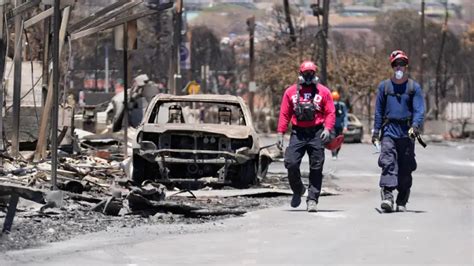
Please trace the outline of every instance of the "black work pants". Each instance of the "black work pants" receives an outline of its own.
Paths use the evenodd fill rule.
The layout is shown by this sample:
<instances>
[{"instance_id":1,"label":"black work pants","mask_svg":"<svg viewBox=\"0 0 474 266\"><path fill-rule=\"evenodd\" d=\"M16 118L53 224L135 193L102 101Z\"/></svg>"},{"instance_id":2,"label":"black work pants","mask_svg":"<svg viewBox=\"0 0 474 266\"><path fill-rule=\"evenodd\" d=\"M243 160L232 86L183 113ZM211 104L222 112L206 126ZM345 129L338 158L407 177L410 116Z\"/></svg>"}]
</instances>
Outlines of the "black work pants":
<instances>
[{"instance_id":1,"label":"black work pants","mask_svg":"<svg viewBox=\"0 0 474 266\"><path fill-rule=\"evenodd\" d=\"M309 180L308 195L307 200L314 200L318 201L320 195L323 175L322 175L324 160L324 147L320 136L323 129L322 125L317 127L307 128L293 128L288 146L285 153L285 166L288 171L288 176L290 187L294 193L300 193L302 190L304 185L301 179L300 165L303 157L306 152L308 153L310 167Z\"/></svg>"}]
</instances>

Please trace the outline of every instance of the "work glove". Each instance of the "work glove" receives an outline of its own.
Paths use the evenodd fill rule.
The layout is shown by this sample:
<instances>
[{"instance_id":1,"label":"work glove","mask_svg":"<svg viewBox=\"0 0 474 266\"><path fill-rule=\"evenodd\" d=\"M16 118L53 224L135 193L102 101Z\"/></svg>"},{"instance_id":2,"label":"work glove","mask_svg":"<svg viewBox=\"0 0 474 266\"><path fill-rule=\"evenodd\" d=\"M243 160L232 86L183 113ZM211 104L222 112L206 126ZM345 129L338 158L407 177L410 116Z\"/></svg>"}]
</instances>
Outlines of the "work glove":
<instances>
[{"instance_id":1,"label":"work glove","mask_svg":"<svg viewBox=\"0 0 474 266\"><path fill-rule=\"evenodd\" d=\"M324 129L320 136L321 139L323 143L329 140L330 134L329 130L328 129Z\"/></svg>"},{"instance_id":2,"label":"work glove","mask_svg":"<svg viewBox=\"0 0 474 266\"><path fill-rule=\"evenodd\" d=\"M418 136L420 135L420 131L418 127L417 126L413 126L409 129L408 133L409 137L413 139L414 139Z\"/></svg>"},{"instance_id":3,"label":"work glove","mask_svg":"<svg viewBox=\"0 0 474 266\"><path fill-rule=\"evenodd\" d=\"M372 135L372 137L371 141L373 145L377 145L375 144L380 141L379 133L378 131L374 131Z\"/></svg>"},{"instance_id":4,"label":"work glove","mask_svg":"<svg viewBox=\"0 0 474 266\"><path fill-rule=\"evenodd\" d=\"M278 133L277 140L277 148L281 150L283 149L284 141L284 134L282 133Z\"/></svg>"}]
</instances>

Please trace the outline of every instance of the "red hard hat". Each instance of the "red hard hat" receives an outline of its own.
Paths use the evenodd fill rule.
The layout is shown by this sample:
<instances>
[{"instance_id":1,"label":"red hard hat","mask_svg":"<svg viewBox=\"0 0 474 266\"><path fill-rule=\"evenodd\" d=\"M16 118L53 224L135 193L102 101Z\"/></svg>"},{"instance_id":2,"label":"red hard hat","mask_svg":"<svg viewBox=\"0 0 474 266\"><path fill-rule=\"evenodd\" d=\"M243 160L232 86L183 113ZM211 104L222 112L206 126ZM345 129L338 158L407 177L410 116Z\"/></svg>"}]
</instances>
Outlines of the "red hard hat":
<instances>
[{"instance_id":1,"label":"red hard hat","mask_svg":"<svg viewBox=\"0 0 474 266\"><path fill-rule=\"evenodd\" d=\"M398 59L400 59L404 60L408 64L409 61L407 56L404 51L398 50L394 50L390 55L390 62L392 65L394 61Z\"/></svg>"},{"instance_id":2,"label":"red hard hat","mask_svg":"<svg viewBox=\"0 0 474 266\"><path fill-rule=\"evenodd\" d=\"M300 66L300 73L302 73L306 71L311 71L316 72L317 70L317 66L311 61L304 61Z\"/></svg>"},{"instance_id":3,"label":"red hard hat","mask_svg":"<svg viewBox=\"0 0 474 266\"><path fill-rule=\"evenodd\" d=\"M344 141L344 136L341 134L330 141L329 143L325 144L325 148L329 150L335 150L342 146L341 145Z\"/></svg>"}]
</instances>

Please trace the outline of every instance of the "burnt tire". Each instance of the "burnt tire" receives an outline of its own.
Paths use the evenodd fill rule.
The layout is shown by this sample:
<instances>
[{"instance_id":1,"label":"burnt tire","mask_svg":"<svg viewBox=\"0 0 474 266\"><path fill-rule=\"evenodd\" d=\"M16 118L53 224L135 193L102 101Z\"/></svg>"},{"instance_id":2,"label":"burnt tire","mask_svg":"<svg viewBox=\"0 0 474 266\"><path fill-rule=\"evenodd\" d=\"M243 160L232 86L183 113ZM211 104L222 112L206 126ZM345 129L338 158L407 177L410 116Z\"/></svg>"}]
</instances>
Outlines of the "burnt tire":
<instances>
[{"instance_id":1,"label":"burnt tire","mask_svg":"<svg viewBox=\"0 0 474 266\"><path fill-rule=\"evenodd\" d=\"M238 188L248 188L251 186L256 184L258 179L257 178L257 174L258 170L256 160L249 160L249 161L237 167L238 171L236 173L232 178L232 186Z\"/></svg>"},{"instance_id":2,"label":"burnt tire","mask_svg":"<svg viewBox=\"0 0 474 266\"><path fill-rule=\"evenodd\" d=\"M133 162L132 180L135 185L140 185L146 180L152 180L152 181L160 177L159 171L159 168L157 164L158 163L152 163L141 157L136 155L133 155L132 164Z\"/></svg>"}]
</instances>

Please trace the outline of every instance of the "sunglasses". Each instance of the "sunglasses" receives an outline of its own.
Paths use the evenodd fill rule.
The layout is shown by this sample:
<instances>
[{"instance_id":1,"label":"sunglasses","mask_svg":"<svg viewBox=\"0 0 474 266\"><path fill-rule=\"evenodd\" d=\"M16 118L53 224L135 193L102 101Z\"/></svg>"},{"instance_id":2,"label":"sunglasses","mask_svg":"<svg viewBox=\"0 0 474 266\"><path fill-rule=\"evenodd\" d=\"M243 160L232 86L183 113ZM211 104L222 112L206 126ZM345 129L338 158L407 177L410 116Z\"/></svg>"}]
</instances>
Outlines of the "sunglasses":
<instances>
[{"instance_id":1,"label":"sunglasses","mask_svg":"<svg viewBox=\"0 0 474 266\"><path fill-rule=\"evenodd\" d=\"M397 61L393 63L392 66L393 67L398 67L398 66L402 67L406 67L407 65L407 63L403 61Z\"/></svg>"}]
</instances>

